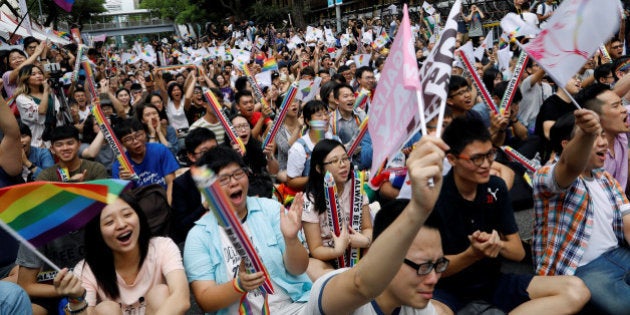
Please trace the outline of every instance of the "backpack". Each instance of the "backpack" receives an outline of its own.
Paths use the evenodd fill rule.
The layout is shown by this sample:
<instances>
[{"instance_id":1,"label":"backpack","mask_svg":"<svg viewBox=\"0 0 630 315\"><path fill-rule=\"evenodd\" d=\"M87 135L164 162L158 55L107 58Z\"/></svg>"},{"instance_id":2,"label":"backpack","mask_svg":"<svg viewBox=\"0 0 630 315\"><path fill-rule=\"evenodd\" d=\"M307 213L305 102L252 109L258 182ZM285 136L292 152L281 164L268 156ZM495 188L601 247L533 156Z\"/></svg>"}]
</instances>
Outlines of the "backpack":
<instances>
[{"instance_id":1,"label":"backpack","mask_svg":"<svg viewBox=\"0 0 630 315\"><path fill-rule=\"evenodd\" d=\"M152 236L169 236L171 228L171 215L172 209L168 203L167 198L166 191L160 184L153 184L134 188L131 192L137 199L140 207L143 211L148 221Z\"/></svg>"}]
</instances>

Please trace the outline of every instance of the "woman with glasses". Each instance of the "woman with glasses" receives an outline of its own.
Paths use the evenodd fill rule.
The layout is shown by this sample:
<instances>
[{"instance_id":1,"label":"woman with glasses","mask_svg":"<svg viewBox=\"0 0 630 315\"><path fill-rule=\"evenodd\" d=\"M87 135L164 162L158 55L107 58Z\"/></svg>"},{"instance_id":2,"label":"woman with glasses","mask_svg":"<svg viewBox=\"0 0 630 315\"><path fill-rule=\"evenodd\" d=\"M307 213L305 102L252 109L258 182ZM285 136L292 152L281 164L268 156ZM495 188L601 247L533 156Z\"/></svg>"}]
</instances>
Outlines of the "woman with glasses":
<instances>
[{"instance_id":1,"label":"woman with glasses","mask_svg":"<svg viewBox=\"0 0 630 315\"><path fill-rule=\"evenodd\" d=\"M278 161L275 158L273 154L273 143L269 143L263 150L261 142L252 137L250 125L246 118L239 114L232 117L231 121L238 136L239 136L246 148L246 154L242 157L245 163L255 175L266 174L277 174L279 169ZM226 136L225 140L227 144L231 144L236 150L236 147Z\"/></svg>"},{"instance_id":2,"label":"woman with glasses","mask_svg":"<svg viewBox=\"0 0 630 315\"><path fill-rule=\"evenodd\" d=\"M353 169L344 146L337 141L325 139L316 144L312 153L310 171L304 197L304 211L302 217L304 231L313 266L309 270L309 275L313 281L321 275L337 267L334 260L344 254L348 248L368 248L372 241L372 222L367 195L361 194L361 212L362 218L360 231L356 231L350 227L352 214L352 192L353 188L351 178ZM339 237L335 236L328 222L327 203L324 185L326 171L330 173L335 181L341 215L345 224Z\"/></svg>"},{"instance_id":3,"label":"woman with glasses","mask_svg":"<svg viewBox=\"0 0 630 315\"><path fill-rule=\"evenodd\" d=\"M147 133L148 142L153 142L160 143L167 147L175 156L179 151L179 142L174 128L169 125L164 125L160 123L160 119L159 112L156 106L152 104L141 104L136 109L136 119L143 124Z\"/></svg>"},{"instance_id":4,"label":"woman with glasses","mask_svg":"<svg viewBox=\"0 0 630 315\"><path fill-rule=\"evenodd\" d=\"M215 215L206 215L199 219L189 233L185 243L184 256L184 263L189 282L197 302L203 311L215 314L239 314L239 307L250 307L254 314L260 314L263 306L267 305L271 314L296 314L305 305L312 283L304 273L309 263L308 254L298 237L298 233L301 228L302 198L301 194L288 212L277 202L268 198L248 197L249 183L246 166L240 155L230 148L220 146L212 149L202 156L196 165L209 167L216 175L221 187L257 251L268 273L275 292L271 295L262 295L258 289L265 280L264 274L260 272L250 274L245 271L241 258L227 237L225 230L218 224Z\"/></svg>"},{"instance_id":5,"label":"woman with glasses","mask_svg":"<svg viewBox=\"0 0 630 315\"><path fill-rule=\"evenodd\" d=\"M15 92L16 97L15 101L20 114L22 122L31 128L32 136L31 145L35 147L49 147L49 135L44 135L45 131L51 132L54 127L63 123L63 119L59 117L59 113L60 103L51 91L47 81L41 68L33 65L25 65L19 71L18 86Z\"/></svg>"}]
</instances>

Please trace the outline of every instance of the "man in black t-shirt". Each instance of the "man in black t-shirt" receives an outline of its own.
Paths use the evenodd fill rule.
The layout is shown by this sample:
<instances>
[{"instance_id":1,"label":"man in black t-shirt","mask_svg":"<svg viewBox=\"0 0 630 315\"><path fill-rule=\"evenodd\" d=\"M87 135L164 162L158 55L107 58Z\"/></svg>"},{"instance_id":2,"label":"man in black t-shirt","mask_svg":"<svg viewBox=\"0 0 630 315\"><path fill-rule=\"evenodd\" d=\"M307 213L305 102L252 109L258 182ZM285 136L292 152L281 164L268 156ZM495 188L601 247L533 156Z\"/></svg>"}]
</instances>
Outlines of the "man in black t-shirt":
<instances>
[{"instance_id":1,"label":"man in black t-shirt","mask_svg":"<svg viewBox=\"0 0 630 315\"><path fill-rule=\"evenodd\" d=\"M507 312L530 314L543 309L548 313L577 313L591 296L582 281L575 277L539 277L532 274L518 275L501 273L499 256L509 260L520 261L526 256L514 217L506 185L500 178L489 174L497 150L492 146L489 133L480 120L458 117L444 130L443 139L450 148L447 158L452 167L451 171L445 176L442 189L432 215L436 217L441 235L444 253L451 262L438 285L434 295L435 305L443 314L456 313L471 301L484 300Z\"/></svg>"}]
</instances>

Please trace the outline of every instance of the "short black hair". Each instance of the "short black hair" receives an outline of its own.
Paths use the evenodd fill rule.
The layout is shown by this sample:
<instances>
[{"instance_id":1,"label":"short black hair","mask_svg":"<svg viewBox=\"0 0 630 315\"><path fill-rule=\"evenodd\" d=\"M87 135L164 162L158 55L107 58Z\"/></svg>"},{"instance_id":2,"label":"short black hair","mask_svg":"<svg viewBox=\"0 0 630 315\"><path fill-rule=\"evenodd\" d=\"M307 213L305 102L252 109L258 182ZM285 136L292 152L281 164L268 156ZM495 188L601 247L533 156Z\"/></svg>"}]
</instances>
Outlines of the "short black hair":
<instances>
[{"instance_id":1,"label":"short black hair","mask_svg":"<svg viewBox=\"0 0 630 315\"><path fill-rule=\"evenodd\" d=\"M304 105L302 110L303 114L304 121L310 128L309 121L310 121L313 114L323 110L327 111L328 110L328 106L323 102L319 100L310 100Z\"/></svg>"},{"instance_id":2,"label":"short black hair","mask_svg":"<svg viewBox=\"0 0 630 315\"><path fill-rule=\"evenodd\" d=\"M603 113L601 108L605 103L596 97L611 90L610 86L597 82L586 87L579 91L575 97L576 102L585 108L593 111L600 115Z\"/></svg>"},{"instance_id":3,"label":"short black hair","mask_svg":"<svg viewBox=\"0 0 630 315\"><path fill-rule=\"evenodd\" d=\"M305 75L309 75L313 77L315 76L315 72L313 68L309 66L308 66L304 68L303 68L300 73L301 76Z\"/></svg>"},{"instance_id":4,"label":"short black hair","mask_svg":"<svg viewBox=\"0 0 630 315\"><path fill-rule=\"evenodd\" d=\"M241 76L237 78L234 84L235 88L237 91L237 93L245 90L247 86L247 81L248 83L247 77L243 76Z\"/></svg>"},{"instance_id":5,"label":"short black hair","mask_svg":"<svg viewBox=\"0 0 630 315\"><path fill-rule=\"evenodd\" d=\"M324 103L328 103L328 97L330 94L339 83L333 80L327 82L320 87L320 92L319 90L320 98Z\"/></svg>"},{"instance_id":6,"label":"short black hair","mask_svg":"<svg viewBox=\"0 0 630 315\"><path fill-rule=\"evenodd\" d=\"M337 99L339 98L339 94L341 89L343 88L347 88L348 89L354 93L354 89L347 83L340 83L336 85L335 85L333 89L334 98Z\"/></svg>"},{"instance_id":7,"label":"short black hair","mask_svg":"<svg viewBox=\"0 0 630 315\"><path fill-rule=\"evenodd\" d=\"M211 149L207 152L197 161L196 165L209 167L213 172L217 173L223 168L232 163L236 163L241 167L247 167L243 159L240 154L233 149L229 147L225 146L218 146Z\"/></svg>"},{"instance_id":8,"label":"short black hair","mask_svg":"<svg viewBox=\"0 0 630 315\"><path fill-rule=\"evenodd\" d=\"M503 81L495 85L494 89L492 90L493 94L493 95L497 96L501 99L504 95L506 90L509 83L508 81ZM522 99L522 93L521 93L519 88L515 87L513 94L514 93L512 100L512 103L519 103Z\"/></svg>"},{"instance_id":9,"label":"short black hair","mask_svg":"<svg viewBox=\"0 0 630 315\"><path fill-rule=\"evenodd\" d=\"M357 68L355 72L355 78L361 78L364 72L372 72L374 71L371 67L367 66L364 66Z\"/></svg>"},{"instance_id":10,"label":"short black hair","mask_svg":"<svg viewBox=\"0 0 630 315\"><path fill-rule=\"evenodd\" d=\"M611 63L606 63L600 65L594 69L594 73L595 81L599 83L599 79L607 77L611 73L614 77L614 71L613 64Z\"/></svg>"},{"instance_id":11,"label":"short black hair","mask_svg":"<svg viewBox=\"0 0 630 315\"><path fill-rule=\"evenodd\" d=\"M134 132L135 131L143 131L145 130L143 125L141 122L134 118L129 118L131 119L126 119L122 121L114 126L114 132L116 136L119 140L123 138L125 136Z\"/></svg>"},{"instance_id":12,"label":"short black hair","mask_svg":"<svg viewBox=\"0 0 630 315\"><path fill-rule=\"evenodd\" d=\"M551 147L554 152L559 155L563 152L562 141L566 140L570 140L574 135L575 123L575 117L573 113L567 113L559 118L553 125L550 130L550 141Z\"/></svg>"},{"instance_id":13,"label":"short black hair","mask_svg":"<svg viewBox=\"0 0 630 315\"><path fill-rule=\"evenodd\" d=\"M32 137L32 133L30 127L19 120L18 121L19 128L20 130L20 134L23 136L28 136Z\"/></svg>"},{"instance_id":14,"label":"short black hair","mask_svg":"<svg viewBox=\"0 0 630 315\"><path fill-rule=\"evenodd\" d=\"M454 119L444 131L442 138L446 144L450 147L449 153L458 154L464 150L466 146L476 141L484 142L491 141L491 136L488 130L482 121L478 119L465 117L466 116L461 116Z\"/></svg>"},{"instance_id":15,"label":"short black hair","mask_svg":"<svg viewBox=\"0 0 630 315\"><path fill-rule=\"evenodd\" d=\"M408 204L410 200L408 199L395 199L384 205L380 211L376 215L374 220L373 231L373 239L375 240L381 235L383 231L393 223L403 211ZM423 226L438 229L439 224L439 216L435 215L430 215L425 222Z\"/></svg>"},{"instance_id":16,"label":"short black hair","mask_svg":"<svg viewBox=\"0 0 630 315\"><path fill-rule=\"evenodd\" d=\"M79 132L77 128L72 125L62 125L64 126L59 126L54 128L51 134L51 138L50 139L51 143L54 143L55 141L73 138L74 139L79 140Z\"/></svg>"},{"instance_id":17,"label":"short black hair","mask_svg":"<svg viewBox=\"0 0 630 315\"><path fill-rule=\"evenodd\" d=\"M253 95L250 91L244 90L238 90L235 95L234 100L235 98L235 103L238 105L240 101L241 98L246 96L253 97Z\"/></svg>"},{"instance_id":18,"label":"short black hair","mask_svg":"<svg viewBox=\"0 0 630 315\"><path fill-rule=\"evenodd\" d=\"M457 75L452 75L449 82L449 96L447 96L451 98L450 93L459 89L463 87L469 87L469 83L468 82L464 77Z\"/></svg>"},{"instance_id":19,"label":"short black hair","mask_svg":"<svg viewBox=\"0 0 630 315\"><path fill-rule=\"evenodd\" d=\"M38 46L40 42L41 41L32 36L28 36L24 38L22 42L23 42L23 46L25 50L30 44L34 42L38 44Z\"/></svg>"},{"instance_id":20,"label":"short black hair","mask_svg":"<svg viewBox=\"0 0 630 315\"><path fill-rule=\"evenodd\" d=\"M196 148L203 143L210 140L216 140L216 135L212 130L205 128L196 128L188 133L185 139L185 146L188 153L193 153Z\"/></svg>"}]
</instances>

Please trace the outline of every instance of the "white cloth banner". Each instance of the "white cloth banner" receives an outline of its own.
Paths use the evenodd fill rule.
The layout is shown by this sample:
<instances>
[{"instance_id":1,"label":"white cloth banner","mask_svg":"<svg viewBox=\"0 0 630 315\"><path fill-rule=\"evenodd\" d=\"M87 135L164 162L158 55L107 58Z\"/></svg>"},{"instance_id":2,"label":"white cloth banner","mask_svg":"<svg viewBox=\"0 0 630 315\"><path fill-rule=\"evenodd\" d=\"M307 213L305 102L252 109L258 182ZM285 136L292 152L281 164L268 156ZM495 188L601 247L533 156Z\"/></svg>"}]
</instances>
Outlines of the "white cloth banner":
<instances>
[{"instance_id":1,"label":"white cloth banner","mask_svg":"<svg viewBox=\"0 0 630 315\"><path fill-rule=\"evenodd\" d=\"M587 60L598 48L601 43L606 41L619 27L620 16L618 8L619 0L564 0L549 20L545 29L537 36L524 46L528 54L540 64L559 86L565 86L573 75L585 64Z\"/></svg>"}]
</instances>

